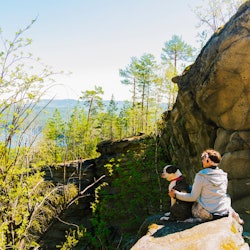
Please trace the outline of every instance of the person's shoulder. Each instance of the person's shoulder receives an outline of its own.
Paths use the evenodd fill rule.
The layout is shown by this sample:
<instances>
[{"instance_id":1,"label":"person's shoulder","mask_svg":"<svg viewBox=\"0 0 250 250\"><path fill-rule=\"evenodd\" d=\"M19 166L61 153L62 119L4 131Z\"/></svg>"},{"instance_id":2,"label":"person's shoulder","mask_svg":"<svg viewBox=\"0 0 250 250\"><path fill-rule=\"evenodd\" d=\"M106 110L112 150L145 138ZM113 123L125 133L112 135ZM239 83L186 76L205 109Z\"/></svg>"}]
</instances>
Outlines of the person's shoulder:
<instances>
[{"instance_id":1,"label":"person's shoulder","mask_svg":"<svg viewBox=\"0 0 250 250\"><path fill-rule=\"evenodd\" d=\"M227 172L226 172L223 170L219 168L218 171L219 174L227 176L228 175Z\"/></svg>"},{"instance_id":2,"label":"person's shoulder","mask_svg":"<svg viewBox=\"0 0 250 250\"><path fill-rule=\"evenodd\" d=\"M205 168L201 170L196 174L199 175L203 175L208 173L209 172L207 168Z\"/></svg>"},{"instance_id":3,"label":"person's shoulder","mask_svg":"<svg viewBox=\"0 0 250 250\"><path fill-rule=\"evenodd\" d=\"M203 171L206 169L204 169L200 170L200 171L196 173L195 177L196 181L201 180L205 177L206 173L206 171Z\"/></svg>"},{"instance_id":4,"label":"person's shoulder","mask_svg":"<svg viewBox=\"0 0 250 250\"><path fill-rule=\"evenodd\" d=\"M199 172L196 174L201 176L204 175L226 175L228 174L221 169L217 167L217 168L214 169L210 168L205 168L199 171Z\"/></svg>"},{"instance_id":5,"label":"person's shoulder","mask_svg":"<svg viewBox=\"0 0 250 250\"><path fill-rule=\"evenodd\" d=\"M196 178L200 179L201 178L205 178L211 174L211 169L205 168L201 170L196 174Z\"/></svg>"}]
</instances>

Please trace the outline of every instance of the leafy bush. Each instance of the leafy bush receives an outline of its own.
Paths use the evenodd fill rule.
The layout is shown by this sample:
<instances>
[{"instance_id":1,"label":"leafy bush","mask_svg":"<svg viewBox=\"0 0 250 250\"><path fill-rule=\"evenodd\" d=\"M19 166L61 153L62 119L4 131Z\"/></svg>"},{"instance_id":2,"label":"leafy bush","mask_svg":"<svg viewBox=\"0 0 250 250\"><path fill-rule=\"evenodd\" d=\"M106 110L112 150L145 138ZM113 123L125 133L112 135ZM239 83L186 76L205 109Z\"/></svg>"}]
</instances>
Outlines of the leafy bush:
<instances>
[{"instance_id":1,"label":"leafy bush","mask_svg":"<svg viewBox=\"0 0 250 250\"><path fill-rule=\"evenodd\" d=\"M88 235L89 244L95 249L115 249L122 244L126 245L128 241L136 235L139 228L145 219L149 216L166 210L168 205L167 198L167 194L163 199L162 194L163 183L160 179L160 175L164 164L161 153L156 152L160 149L155 150L156 145L150 141L142 145L141 151L137 152L128 152L119 159L112 159L106 167L112 179L108 186L104 187L99 191L92 222L93 226L93 233Z\"/></svg>"}]
</instances>

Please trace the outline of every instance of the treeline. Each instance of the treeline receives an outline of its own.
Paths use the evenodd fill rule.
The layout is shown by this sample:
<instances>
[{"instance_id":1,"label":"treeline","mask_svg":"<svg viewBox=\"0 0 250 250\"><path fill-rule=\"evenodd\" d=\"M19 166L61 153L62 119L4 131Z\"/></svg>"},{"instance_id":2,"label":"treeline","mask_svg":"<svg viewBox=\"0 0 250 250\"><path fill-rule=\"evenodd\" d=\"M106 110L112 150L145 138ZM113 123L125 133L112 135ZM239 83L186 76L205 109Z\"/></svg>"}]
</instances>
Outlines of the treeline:
<instances>
[{"instance_id":1,"label":"treeline","mask_svg":"<svg viewBox=\"0 0 250 250\"><path fill-rule=\"evenodd\" d=\"M42 139L39 143L37 149L42 152L37 155L41 156L46 155L44 164L49 164L76 159L80 157L87 158L96 156L96 147L97 143L103 140L109 140L118 139L143 133L148 134L157 133L158 127L157 121L160 119L164 109L171 108L175 100L178 91L177 86L171 80L177 73L179 68L183 68L186 63L191 60L194 56L195 49L187 44L179 37L174 35L170 41L166 42L161 56L162 60L160 64L156 62L155 57L151 54L144 54L140 58L132 57L130 64L124 69L120 69L121 83L127 85L131 88L132 97L130 101L125 102L122 108L118 108L113 95L108 105L104 109L104 104L102 99L103 89L99 86L95 86L95 89L84 91L79 100L79 105L76 105L68 121L63 120L59 110L55 111L52 118L49 119L43 131L43 135ZM162 107L163 102L167 103L166 107Z\"/></svg>"}]
</instances>

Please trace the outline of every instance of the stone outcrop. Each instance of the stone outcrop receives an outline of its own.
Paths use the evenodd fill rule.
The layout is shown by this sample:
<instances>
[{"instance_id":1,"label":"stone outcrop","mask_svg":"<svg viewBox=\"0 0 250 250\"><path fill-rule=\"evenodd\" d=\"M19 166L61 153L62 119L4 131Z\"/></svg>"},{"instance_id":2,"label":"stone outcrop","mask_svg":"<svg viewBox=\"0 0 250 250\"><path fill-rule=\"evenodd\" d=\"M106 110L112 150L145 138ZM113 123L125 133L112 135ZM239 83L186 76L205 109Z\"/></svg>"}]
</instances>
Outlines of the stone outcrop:
<instances>
[{"instance_id":1,"label":"stone outcrop","mask_svg":"<svg viewBox=\"0 0 250 250\"><path fill-rule=\"evenodd\" d=\"M204 250L219 249L229 249L248 250L249 248L248 244L244 242L242 235L242 228L236 221L229 217L222 219L204 223L195 226L189 229L183 231L170 234L167 234L168 230L163 229L167 226L162 225L152 224L149 228L148 233L136 242L136 244L130 250L146 250L150 249L159 250L165 250L188 249L200 249Z\"/></svg>"},{"instance_id":2,"label":"stone outcrop","mask_svg":"<svg viewBox=\"0 0 250 250\"><path fill-rule=\"evenodd\" d=\"M138 150L138 146L140 142L144 141L146 139L150 137L146 135L138 135L140 136L135 136L118 140L108 140L101 142L97 145L97 153L98 151L101 155L102 156L106 158L109 157L113 157L126 152L129 150Z\"/></svg>"},{"instance_id":3,"label":"stone outcrop","mask_svg":"<svg viewBox=\"0 0 250 250\"><path fill-rule=\"evenodd\" d=\"M250 69L250 1L247 1L229 21L226 25L218 30L210 39L202 50L194 63L180 76L174 78L173 80L178 84L179 90L176 102L172 110L165 112L163 116L163 121L164 128L161 135L161 144L165 147L167 156L187 172L191 181L195 174L201 168L200 157L203 150L207 148L214 148L220 152L223 156L222 162L220 167L228 173L229 181L229 193L232 199L234 208L242 214L249 215L250 207Z\"/></svg>"},{"instance_id":4,"label":"stone outcrop","mask_svg":"<svg viewBox=\"0 0 250 250\"><path fill-rule=\"evenodd\" d=\"M56 185L64 183L73 183L78 187L80 191L84 190L102 176L106 176L101 180L110 183L112 182L112 178L108 175L107 171L103 166L108 163L110 159L114 158L118 159L120 155L128 151L137 151L141 147L143 147L143 142L147 140L148 136L141 135L114 141L110 140L101 142L97 147L97 151L101 153L100 157L93 159L80 159L75 161L63 163L56 166L48 167L44 168L45 174L44 180L51 181ZM41 250L45 250L56 249L56 246L59 245L65 241L65 232L70 230L70 228L74 230L78 226L83 226L86 228L91 230L92 225L90 221L91 220L92 212L90 205L94 200L94 188L98 186L101 182L98 183L86 191L84 197L78 200L77 204L73 204L67 209L63 210L59 216L53 220L45 233L41 237L39 241L40 247Z\"/></svg>"}]
</instances>

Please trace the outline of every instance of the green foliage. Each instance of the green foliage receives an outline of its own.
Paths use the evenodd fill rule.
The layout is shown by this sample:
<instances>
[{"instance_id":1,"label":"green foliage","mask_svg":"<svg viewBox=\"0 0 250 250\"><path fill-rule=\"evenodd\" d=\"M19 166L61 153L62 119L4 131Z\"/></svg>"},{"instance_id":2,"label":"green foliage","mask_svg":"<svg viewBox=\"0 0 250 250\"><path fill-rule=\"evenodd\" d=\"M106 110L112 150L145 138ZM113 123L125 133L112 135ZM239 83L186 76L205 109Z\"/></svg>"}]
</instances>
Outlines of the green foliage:
<instances>
[{"instance_id":1,"label":"green foliage","mask_svg":"<svg viewBox=\"0 0 250 250\"><path fill-rule=\"evenodd\" d=\"M94 202L91 203L91 208L94 214L96 212L98 205L99 201L100 203L99 197L100 199L99 194L100 190L104 187L108 185L106 182L104 182L95 189L95 198Z\"/></svg>"},{"instance_id":2,"label":"green foliage","mask_svg":"<svg viewBox=\"0 0 250 250\"><path fill-rule=\"evenodd\" d=\"M84 153L84 142L85 144L84 135L84 129L86 121L86 115L83 108L78 105L76 105L71 115L69 122L67 123L66 132L67 152L68 158L69 160L73 160L79 158L80 156L84 157L89 156Z\"/></svg>"},{"instance_id":3,"label":"green foliage","mask_svg":"<svg viewBox=\"0 0 250 250\"><path fill-rule=\"evenodd\" d=\"M51 183L44 181L43 174L40 170L25 164L25 155L19 153L18 158L18 163L7 168L1 161L0 166L1 170L0 181L1 192L0 201L1 205L0 222L0 249L11 248L16 248L29 249L38 245L36 241L38 237L47 227L51 219L61 211L57 208L64 205L65 200L70 199L77 194L76 188L71 185L63 188L62 186L54 187ZM63 190L67 190L64 195L61 195Z\"/></svg>"},{"instance_id":4,"label":"green foliage","mask_svg":"<svg viewBox=\"0 0 250 250\"><path fill-rule=\"evenodd\" d=\"M62 244L64 245L58 245L57 248L59 248L61 250L71 250L76 249L77 245L82 238L83 238L86 233L86 229L80 227L75 230L71 229L70 230L66 232L66 241Z\"/></svg>"},{"instance_id":5,"label":"green foliage","mask_svg":"<svg viewBox=\"0 0 250 250\"><path fill-rule=\"evenodd\" d=\"M87 121L86 126L88 129L92 125L91 122L93 122L96 114L98 114L99 111L103 109L103 105L101 96L99 96L104 94L102 87L95 86L95 90L88 90L84 92L82 92L82 97L81 95L80 99L83 100L87 108Z\"/></svg>"},{"instance_id":6,"label":"green foliage","mask_svg":"<svg viewBox=\"0 0 250 250\"><path fill-rule=\"evenodd\" d=\"M82 245L87 246L92 248L90 249L113 249L107 246L112 244L112 243L109 238L110 234L109 225L109 223L100 218L98 211L101 199L100 198L100 193L103 188L108 185L108 184L104 182L95 189L95 200L91 203L91 207L93 214L92 218L91 219L92 226L95 230L93 232L87 231L86 232L81 239L78 245L78 246Z\"/></svg>"},{"instance_id":7,"label":"green foliage","mask_svg":"<svg viewBox=\"0 0 250 250\"><path fill-rule=\"evenodd\" d=\"M129 158L134 160L131 160L122 165L119 164L115 166L115 171L118 177L114 181L111 185L119 190L116 194L106 198L101 205L105 207L105 203L113 205L109 209L108 214L110 221L115 221L117 217L124 220L124 225L121 224L122 229L125 230L131 227L137 227L141 223L143 219L154 211L160 208L159 194L159 190L157 178L155 174L154 168L152 168L153 161L150 161L150 155L145 156L145 151L140 151L142 152L130 154ZM102 211L105 212L107 207ZM129 220L124 219L129 218Z\"/></svg>"},{"instance_id":8,"label":"green foliage","mask_svg":"<svg viewBox=\"0 0 250 250\"><path fill-rule=\"evenodd\" d=\"M54 113L52 118L49 118L44 128L43 129L43 137L38 146L40 148L39 153L37 156L36 161L40 161L43 166L46 165L53 165L57 163L63 162L65 158L65 124L58 109L56 109Z\"/></svg>"},{"instance_id":9,"label":"green foliage","mask_svg":"<svg viewBox=\"0 0 250 250\"><path fill-rule=\"evenodd\" d=\"M37 162L32 164L34 159L33 150L33 144L37 135L33 137L32 133L34 122L43 108L36 113L34 112L37 104L44 93L44 80L54 74L46 66L42 67L39 60L34 59L32 55L21 51L31 44L31 39L25 39L22 37L24 32L30 28L34 21L24 29L18 31L12 40L2 39L3 45L0 49L0 90L1 94L0 115L0 193L0 249L31 249L39 247L38 240L39 236L46 230L52 218L56 217L61 211L67 199L71 200L77 193L77 189L72 185L65 186L59 185L55 187L52 183L44 181L43 174ZM54 136L58 138L57 134L49 134L50 138Z\"/></svg>"},{"instance_id":10,"label":"green foliage","mask_svg":"<svg viewBox=\"0 0 250 250\"><path fill-rule=\"evenodd\" d=\"M110 240L110 236L111 232L109 228L109 223L106 221L101 219L98 215L99 214L94 214L94 215L91 220L92 225L94 229L94 231L93 233L89 232L86 234L83 242L85 246L87 246L86 245L90 247L90 249L115 249L111 246L115 244Z\"/></svg>"},{"instance_id":11,"label":"green foliage","mask_svg":"<svg viewBox=\"0 0 250 250\"><path fill-rule=\"evenodd\" d=\"M159 179L164 163L159 159L163 159L161 153L157 151L160 149L155 150L156 145L153 140L141 145L141 151L137 152L127 152L121 159L117 160L113 159L105 166L112 178L111 187L107 186L100 189L95 206L95 212L93 216L92 225L94 228L94 233L89 235L89 243L95 250L105 246L105 249L116 249L122 239L123 243L136 234L138 229L146 218L150 215L160 212L168 207L167 196L161 197L162 183ZM111 240L113 233L120 231L120 236L116 235L116 240ZM98 242L94 241L93 237L97 238ZM112 186L112 193L109 192ZM91 241L91 236L93 240Z\"/></svg>"},{"instance_id":12,"label":"green foliage","mask_svg":"<svg viewBox=\"0 0 250 250\"><path fill-rule=\"evenodd\" d=\"M148 134L156 130L155 129L154 122L159 118L155 117L156 110L161 111L160 103L164 100L166 91L164 91L164 87L159 88L160 84L164 82L160 76L160 66L156 62L155 57L151 54L144 53L140 58L132 57L131 62L124 70L119 71L120 75L123 79L121 80L122 84L131 85L133 95L132 98L132 107L129 108L127 112L126 123L129 130L130 135L134 135L143 132Z\"/></svg>"}]
</instances>

